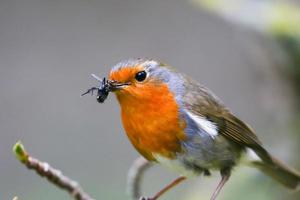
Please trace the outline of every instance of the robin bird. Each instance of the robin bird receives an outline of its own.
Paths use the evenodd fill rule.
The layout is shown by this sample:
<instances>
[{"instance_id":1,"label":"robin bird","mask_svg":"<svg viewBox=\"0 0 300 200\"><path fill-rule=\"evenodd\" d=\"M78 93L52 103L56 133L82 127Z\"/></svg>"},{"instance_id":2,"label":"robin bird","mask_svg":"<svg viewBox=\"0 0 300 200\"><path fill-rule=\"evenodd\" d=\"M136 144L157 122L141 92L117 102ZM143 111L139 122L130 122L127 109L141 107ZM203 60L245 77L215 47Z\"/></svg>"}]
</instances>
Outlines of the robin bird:
<instances>
[{"instance_id":1,"label":"robin bird","mask_svg":"<svg viewBox=\"0 0 300 200\"><path fill-rule=\"evenodd\" d=\"M131 59L115 65L110 72L108 80L98 78L101 83L99 87L90 88L85 94L98 90L97 100L102 103L110 92L114 92L121 107L121 115L123 126L130 141L137 151L146 159L160 164L178 172L181 176L158 193L152 198L142 198L144 199L155 200L169 189L191 176L210 175L210 171L215 170L220 171L221 179L210 199L215 200L224 185L230 177L232 169L238 164L243 154L249 150L255 153L259 159L251 161L251 165L259 169L263 172L288 188L293 189L300 189L300 174L286 166L272 156L263 146L251 128L232 113L223 104L212 92L189 77L178 72L174 68L154 60L142 59Z\"/></svg>"}]
</instances>

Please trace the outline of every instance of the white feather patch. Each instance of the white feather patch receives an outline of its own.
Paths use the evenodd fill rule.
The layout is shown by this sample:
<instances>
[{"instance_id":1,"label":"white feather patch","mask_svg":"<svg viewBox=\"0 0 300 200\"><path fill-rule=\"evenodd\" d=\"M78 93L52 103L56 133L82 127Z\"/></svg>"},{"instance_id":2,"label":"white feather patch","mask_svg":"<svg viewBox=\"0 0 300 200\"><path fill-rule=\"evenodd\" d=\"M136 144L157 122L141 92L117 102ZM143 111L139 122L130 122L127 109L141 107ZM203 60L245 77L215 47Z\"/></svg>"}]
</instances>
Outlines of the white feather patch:
<instances>
[{"instance_id":1,"label":"white feather patch","mask_svg":"<svg viewBox=\"0 0 300 200\"><path fill-rule=\"evenodd\" d=\"M246 159L249 161L261 161L261 159L259 157L252 149L248 148L246 150Z\"/></svg>"},{"instance_id":2,"label":"white feather patch","mask_svg":"<svg viewBox=\"0 0 300 200\"><path fill-rule=\"evenodd\" d=\"M198 175L199 174L194 173L193 170L188 170L183 164L183 163L176 159L170 159L162 156L158 154L153 154L154 157L160 164L174 172L176 172L183 176L188 177L194 177Z\"/></svg>"},{"instance_id":3,"label":"white feather patch","mask_svg":"<svg viewBox=\"0 0 300 200\"><path fill-rule=\"evenodd\" d=\"M257 161L261 161L261 157L260 159L259 157L252 149L248 148L246 148L246 152L245 153L242 157L239 162L244 165L249 166L253 166L253 162Z\"/></svg>"},{"instance_id":4,"label":"white feather patch","mask_svg":"<svg viewBox=\"0 0 300 200\"><path fill-rule=\"evenodd\" d=\"M203 130L207 133L213 138L215 138L218 134L218 128L216 124L208 120L201 116L199 116L187 111L187 113L192 120L196 123L199 128Z\"/></svg>"}]
</instances>

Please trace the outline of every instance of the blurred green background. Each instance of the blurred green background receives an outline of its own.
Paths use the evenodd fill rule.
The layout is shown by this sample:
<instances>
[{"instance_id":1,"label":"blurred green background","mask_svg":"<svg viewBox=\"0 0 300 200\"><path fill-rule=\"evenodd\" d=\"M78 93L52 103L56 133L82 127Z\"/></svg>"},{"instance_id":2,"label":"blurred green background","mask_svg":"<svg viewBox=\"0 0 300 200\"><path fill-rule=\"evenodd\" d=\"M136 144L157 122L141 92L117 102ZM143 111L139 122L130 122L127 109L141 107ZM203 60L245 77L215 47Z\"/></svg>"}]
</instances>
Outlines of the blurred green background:
<instances>
[{"instance_id":1,"label":"blurred green background","mask_svg":"<svg viewBox=\"0 0 300 200\"><path fill-rule=\"evenodd\" d=\"M226 1L142 0L0 0L0 199L10 200L16 195L21 200L70 199L69 195L58 189L23 166L13 157L12 147L17 140L22 140L28 151L33 155L60 169L67 175L80 182L84 189L98 200L129 199L125 192L127 171L132 162L138 155L127 140L121 125L118 105L112 94L103 105L97 103L95 97L80 98L80 94L97 83L89 76L94 73L101 77L106 76L112 66L123 59L141 57L155 58L174 66L213 90L235 114L254 128L267 149L283 161L300 170L300 129L299 99L300 67L300 28L293 28L299 21L299 0L290 5L287 1L246 1L230 0ZM289 191L254 169L243 166L236 168L231 179L219 196L219 200L248 199L266 200L300 199L300 194ZM178 199L197 200L208 199L219 181L219 173L214 173L212 178L191 179L165 195L160 199L171 200ZM143 186L145 195L151 195L177 175L157 166L147 172ZM261 10L275 5L279 7L278 16L276 10ZM264 7L255 3L265 2Z\"/></svg>"}]
</instances>

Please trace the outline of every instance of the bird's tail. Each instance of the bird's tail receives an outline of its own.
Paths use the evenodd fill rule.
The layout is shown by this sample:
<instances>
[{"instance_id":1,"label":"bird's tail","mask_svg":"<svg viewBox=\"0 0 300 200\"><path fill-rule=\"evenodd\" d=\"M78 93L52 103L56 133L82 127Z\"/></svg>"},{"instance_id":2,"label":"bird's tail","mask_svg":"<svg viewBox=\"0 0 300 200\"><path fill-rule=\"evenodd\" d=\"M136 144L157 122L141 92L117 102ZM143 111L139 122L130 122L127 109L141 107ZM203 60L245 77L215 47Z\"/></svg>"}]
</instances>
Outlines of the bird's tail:
<instances>
[{"instance_id":1,"label":"bird's tail","mask_svg":"<svg viewBox=\"0 0 300 200\"><path fill-rule=\"evenodd\" d=\"M300 173L295 170L290 168L272 156L266 151L264 149L260 149L259 153L256 151L257 155L261 158L261 161L252 161L251 164L255 167L259 169L267 175L271 177L288 188L294 190L299 190L300 188Z\"/></svg>"}]
</instances>

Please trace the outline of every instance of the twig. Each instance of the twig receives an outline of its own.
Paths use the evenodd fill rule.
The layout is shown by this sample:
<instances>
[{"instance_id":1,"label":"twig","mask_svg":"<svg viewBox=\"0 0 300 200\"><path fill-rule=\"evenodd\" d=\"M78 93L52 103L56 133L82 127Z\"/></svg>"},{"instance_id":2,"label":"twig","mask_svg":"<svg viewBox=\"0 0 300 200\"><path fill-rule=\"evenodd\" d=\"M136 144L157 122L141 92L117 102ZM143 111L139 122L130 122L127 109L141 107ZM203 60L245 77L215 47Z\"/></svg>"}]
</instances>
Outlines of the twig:
<instances>
[{"instance_id":1,"label":"twig","mask_svg":"<svg viewBox=\"0 0 300 200\"><path fill-rule=\"evenodd\" d=\"M128 174L127 183L127 193L130 195L131 199L136 200L140 198L141 194L140 189L141 183L144 173L148 168L152 166L152 163L151 163L143 158L144 157L138 157L133 163L129 170Z\"/></svg>"},{"instance_id":2,"label":"twig","mask_svg":"<svg viewBox=\"0 0 300 200\"><path fill-rule=\"evenodd\" d=\"M13 150L18 160L22 162L23 164L27 166L28 169L31 169L37 172L40 176L45 177L49 180L48 181L52 183L58 187L64 190L68 191L75 200L94 200L94 199L90 197L87 193L82 190L79 184L75 181L63 175L62 172L50 166L48 163L39 161L39 160L30 156L26 151L24 147L20 141L14 145Z\"/></svg>"}]
</instances>

